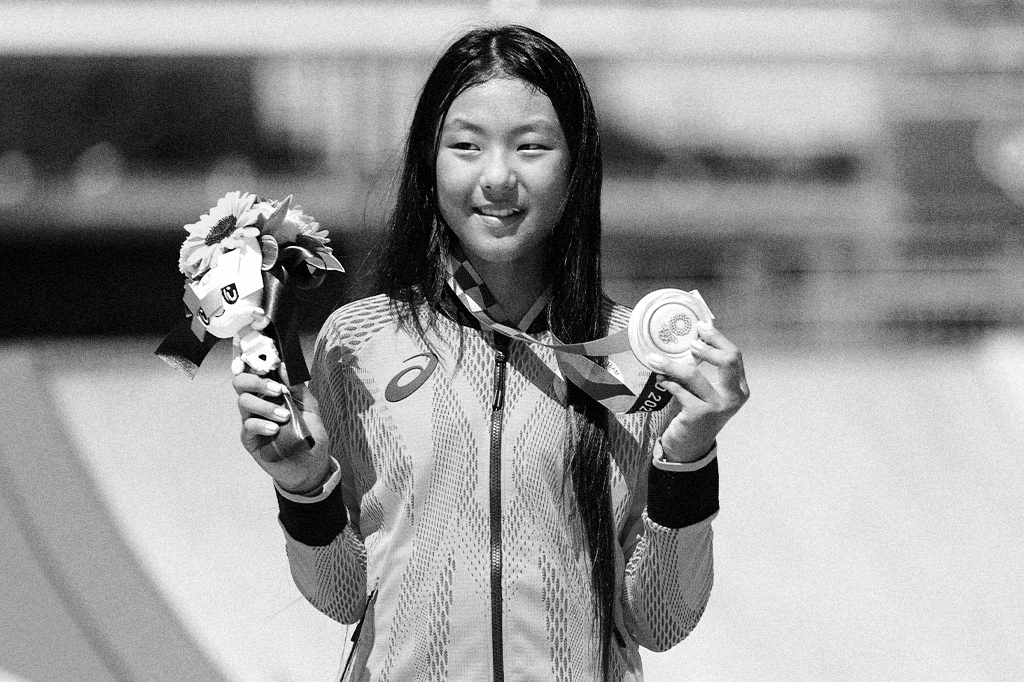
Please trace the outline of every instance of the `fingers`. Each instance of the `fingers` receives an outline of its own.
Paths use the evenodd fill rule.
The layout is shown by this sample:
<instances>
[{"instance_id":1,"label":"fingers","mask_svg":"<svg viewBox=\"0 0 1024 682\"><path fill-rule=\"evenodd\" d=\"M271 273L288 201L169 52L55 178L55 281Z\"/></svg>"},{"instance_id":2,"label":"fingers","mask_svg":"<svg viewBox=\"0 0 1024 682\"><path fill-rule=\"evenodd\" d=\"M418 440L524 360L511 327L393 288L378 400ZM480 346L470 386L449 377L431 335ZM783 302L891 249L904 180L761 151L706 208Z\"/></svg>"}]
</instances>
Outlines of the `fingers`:
<instances>
[{"instance_id":1,"label":"fingers","mask_svg":"<svg viewBox=\"0 0 1024 682\"><path fill-rule=\"evenodd\" d=\"M287 389L283 384L251 373L243 373L234 376L232 382L233 387L238 395L246 393L275 397L282 395Z\"/></svg>"},{"instance_id":2,"label":"fingers","mask_svg":"<svg viewBox=\"0 0 1024 682\"><path fill-rule=\"evenodd\" d=\"M252 393L242 393L238 399L238 408L243 420L241 438L243 445L248 451L253 452L267 444L268 440L276 436L280 430L280 425L289 422L291 416L287 408L282 405L270 402Z\"/></svg>"},{"instance_id":3,"label":"fingers","mask_svg":"<svg viewBox=\"0 0 1024 682\"><path fill-rule=\"evenodd\" d=\"M739 351L738 347L729 340L717 329L708 323L701 321L696 326L698 337L691 342L691 348L695 356L718 367L728 364Z\"/></svg>"},{"instance_id":4,"label":"fingers","mask_svg":"<svg viewBox=\"0 0 1024 682\"><path fill-rule=\"evenodd\" d=\"M250 418L243 421L242 432L243 443L253 442L260 443L257 439L261 436L268 437L276 435L280 431L280 426L275 422L254 418Z\"/></svg>"},{"instance_id":5,"label":"fingers","mask_svg":"<svg viewBox=\"0 0 1024 682\"><path fill-rule=\"evenodd\" d=\"M238 395L237 404L243 422L241 438L244 446L251 452L265 444L267 437L275 436L279 430L279 425L289 422L290 414L285 407L265 399L278 397L287 390L282 384L253 374L244 373L234 376L232 383L235 390Z\"/></svg>"},{"instance_id":6,"label":"fingers","mask_svg":"<svg viewBox=\"0 0 1024 682\"><path fill-rule=\"evenodd\" d=\"M724 336L719 330L708 324L701 322L697 324L698 338L691 343L691 352L696 359L705 361L718 368L721 385L728 394L729 400L738 401L741 405L749 396L749 390L745 375L742 354L737 346Z\"/></svg>"},{"instance_id":7,"label":"fingers","mask_svg":"<svg viewBox=\"0 0 1024 682\"><path fill-rule=\"evenodd\" d=\"M706 403L717 403L719 397L715 388L703 374L698 371L695 364L676 360L672 360L656 354L650 354L647 359L647 364L659 374L659 382L685 406L693 402L694 398Z\"/></svg>"},{"instance_id":8,"label":"fingers","mask_svg":"<svg viewBox=\"0 0 1024 682\"><path fill-rule=\"evenodd\" d=\"M286 423L290 417L288 409L283 405L266 400L252 393L242 393L238 399L238 407L243 419L251 417L258 417L280 423Z\"/></svg>"}]
</instances>

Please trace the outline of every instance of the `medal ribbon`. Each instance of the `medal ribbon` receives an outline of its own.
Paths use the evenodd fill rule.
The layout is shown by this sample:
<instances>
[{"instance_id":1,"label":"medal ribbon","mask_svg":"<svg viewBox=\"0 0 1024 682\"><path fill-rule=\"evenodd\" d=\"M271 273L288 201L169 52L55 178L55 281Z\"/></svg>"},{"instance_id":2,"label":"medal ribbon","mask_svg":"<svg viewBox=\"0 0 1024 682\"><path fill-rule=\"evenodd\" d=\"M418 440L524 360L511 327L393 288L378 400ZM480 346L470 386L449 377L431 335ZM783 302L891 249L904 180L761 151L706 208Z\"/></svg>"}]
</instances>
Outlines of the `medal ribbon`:
<instances>
[{"instance_id":1,"label":"medal ribbon","mask_svg":"<svg viewBox=\"0 0 1024 682\"><path fill-rule=\"evenodd\" d=\"M484 328L523 342L552 349L562 375L611 412L618 414L660 410L671 400L671 394L656 385L657 376L647 371L647 378L639 392L635 392L621 380L586 356L615 356L615 362L627 375L640 373L636 370L641 367L630 347L627 330L623 329L608 336L589 342L565 344L555 339L556 343L548 344L531 337L525 332L546 306L550 297L549 289L542 294L516 327L496 320L508 320L498 301L456 244L452 244L452 254L448 262L448 285L465 308Z\"/></svg>"}]
</instances>

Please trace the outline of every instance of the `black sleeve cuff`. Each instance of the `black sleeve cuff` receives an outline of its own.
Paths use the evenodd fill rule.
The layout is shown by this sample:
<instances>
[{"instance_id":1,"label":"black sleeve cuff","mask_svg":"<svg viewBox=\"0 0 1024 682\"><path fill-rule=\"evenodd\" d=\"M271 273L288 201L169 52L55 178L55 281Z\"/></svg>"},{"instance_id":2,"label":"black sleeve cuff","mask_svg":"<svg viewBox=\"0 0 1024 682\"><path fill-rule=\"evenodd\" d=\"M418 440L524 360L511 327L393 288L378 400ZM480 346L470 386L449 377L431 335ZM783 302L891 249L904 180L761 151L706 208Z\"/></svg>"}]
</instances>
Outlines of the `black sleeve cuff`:
<instances>
[{"instance_id":1,"label":"black sleeve cuff","mask_svg":"<svg viewBox=\"0 0 1024 682\"><path fill-rule=\"evenodd\" d=\"M672 472L659 469L653 465L649 465L647 511L648 518L662 526L670 528L681 528L695 524L708 518L719 510L719 483L718 458L714 457L707 465L695 471L689 472Z\"/></svg>"},{"instance_id":2,"label":"black sleeve cuff","mask_svg":"<svg viewBox=\"0 0 1024 682\"><path fill-rule=\"evenodd\" d=\"M308 503L294 502L285 498L275 490L279 507L279 519L288 534L297 541L310 546L325 546L331 543L344 529L348 521L347 511L342 501L341 486L339 485L324 499L318 502Z\"/></svg>"}]
</instances>

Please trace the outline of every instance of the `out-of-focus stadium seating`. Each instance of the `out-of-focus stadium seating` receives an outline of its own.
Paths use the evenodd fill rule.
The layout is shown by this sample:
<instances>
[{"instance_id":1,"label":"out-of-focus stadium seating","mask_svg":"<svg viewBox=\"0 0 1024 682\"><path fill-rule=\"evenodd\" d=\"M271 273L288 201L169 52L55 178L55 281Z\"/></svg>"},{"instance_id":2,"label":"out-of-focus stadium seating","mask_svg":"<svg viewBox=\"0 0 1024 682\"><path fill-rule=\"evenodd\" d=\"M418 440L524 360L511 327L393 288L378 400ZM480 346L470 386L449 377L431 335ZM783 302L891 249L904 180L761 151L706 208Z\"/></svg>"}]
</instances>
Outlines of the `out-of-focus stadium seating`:
<instances>
[{"instance_id":1,"label":"out-of-focus stadium seating","mask_svg":"<svg viewBox=\"0 0 1024 682\"><path fill-rule=\"evenodd\" d=\"M273 197L291 193L330 230L351 271L344 284L310 303L310 330L336 302L365 293L364 256L383 219L414 96L433 57L462 27L503 18L529 22L564 43L586 74L602 117L607 171L605 194L606 258L612 293L630 303L652 285L703 286L735 327L790 334L955 338L1022 319L1024 276L1019 142L1024 119L1019 68L1024 58L1020 4L1013 2L853 2L743 1L720 7L699 3L480 2L456 4L326 2L312 3L254 2L241 14L232 3L87 2L68 5L42 1L5 4L0 36L0 85L8 95L0 104L0 286L18 292L0 336L157 332L175 320L173 251L181 230L229 189L252 189ZM60 274L46 279L33 275L46 267ZM131 272L135 266L147 274L151 288Z\"/></svg>"}]
</instances>

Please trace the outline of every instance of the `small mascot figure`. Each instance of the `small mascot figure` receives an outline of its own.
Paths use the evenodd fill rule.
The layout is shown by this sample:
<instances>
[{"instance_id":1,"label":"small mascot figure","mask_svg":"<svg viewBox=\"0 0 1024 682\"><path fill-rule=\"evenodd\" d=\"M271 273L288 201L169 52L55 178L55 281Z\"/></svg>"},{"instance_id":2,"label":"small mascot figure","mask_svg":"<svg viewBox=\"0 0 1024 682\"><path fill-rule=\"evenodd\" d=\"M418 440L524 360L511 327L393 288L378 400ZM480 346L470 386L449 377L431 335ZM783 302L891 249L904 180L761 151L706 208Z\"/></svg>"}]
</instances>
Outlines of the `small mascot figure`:
<instances>
[{"instance_id":1,"label":"small mascot figure","mask_svg":"<svg viewBox=\"0 0 1024 682\"><path fill-rule=\"evenodd\" d=\"M260 306L263 294L262 257L259 243L253 236L239 238L237 246L221 253L199 280L185 284L191 295L186 295L186 302L207 333L219 338L233 338L234 353L231 368L234 375L243 372L247 367L260 376L265 376L280 366L281 361L276 345L272 339L253 327L253 323L263 319L264 311Z\"/></svg>"},{"instance_id":2,"label":"small mascot figure","mask_svg":"<svg viewBox=\"0 0 1024 682\"><path fill-rule=\"evenodd\" d=\"M273 340L250 326L245 327L236 334L233 341L234 355L231 366L232 372L237 375L243 372L247 366L257 375L265 376L280 366L281 362L276 346Z\"/></svg>"}]
</instances>

